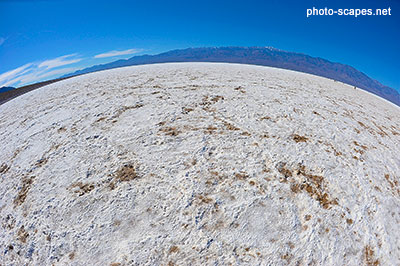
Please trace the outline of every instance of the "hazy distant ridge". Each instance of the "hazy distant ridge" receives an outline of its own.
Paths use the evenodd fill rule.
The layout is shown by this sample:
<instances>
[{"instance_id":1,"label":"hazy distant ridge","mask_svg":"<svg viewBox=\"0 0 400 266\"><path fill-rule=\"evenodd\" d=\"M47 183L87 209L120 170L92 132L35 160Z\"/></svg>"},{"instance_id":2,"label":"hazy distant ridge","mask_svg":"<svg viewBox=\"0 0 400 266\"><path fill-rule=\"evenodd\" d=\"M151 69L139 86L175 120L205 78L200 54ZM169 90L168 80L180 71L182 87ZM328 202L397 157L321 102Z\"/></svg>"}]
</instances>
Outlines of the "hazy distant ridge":
<instances>
[{"instance_id":1,"label":"hazy distant ridge","mask_svg":"<svg viewBox=\"0 0 400 266\"><path fill-rule=\"evenodd\" d=\"M0 87L0 93L5 92L16 89L13 87Z\"/></svg>"}]
</instances>

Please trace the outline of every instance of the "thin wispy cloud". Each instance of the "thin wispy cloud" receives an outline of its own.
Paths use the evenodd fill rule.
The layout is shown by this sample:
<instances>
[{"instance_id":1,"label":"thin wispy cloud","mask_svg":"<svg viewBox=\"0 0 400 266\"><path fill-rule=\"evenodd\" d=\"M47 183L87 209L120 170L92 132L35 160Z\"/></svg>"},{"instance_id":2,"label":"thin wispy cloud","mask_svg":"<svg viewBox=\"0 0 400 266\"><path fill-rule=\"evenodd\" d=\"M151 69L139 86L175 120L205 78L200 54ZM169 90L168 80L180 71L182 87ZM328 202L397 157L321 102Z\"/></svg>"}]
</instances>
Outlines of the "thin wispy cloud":
<instances>
[{"instance_id":1,"label":"thin wispy cloud","mask_svg":"<svg viewBox=\"0 0 400 266\"><path fill-rule=\"evenodd\" d=\"M78 54L72 54L63 56L53 59L44 61L37 66L40 68L45 67L48 69L50 69L65 65L76 63L82 60L83 59L76 58L78 59L69 59L69 58L78 56L76 55Z\"/></svg>"},{"instance_id":2,"label":"thin wispy cloud","mask_svg":"<svg viewBox=\"0 0 400 266\"><path fill-rule=\"evenodd\" d=\"M5 42L6 38L0 37L0 46Z\"/></svg>"},{"instance_id":3,"label":"thin wispy cloud","mask_svg":"<svg viewBox=\"0 0 400 266\"><path fill-rule=\"evenodd\" d=\"M2 84L2 82L5 82L13 79L24 74L30 70L29 68L34 64L30 63L29 63L22 66L4 73L0 75L0 84ZM1 86L7 86L5 85L0 85Z\"/></svg>"},{"instance_id":4,"label":"thin wispy cloud","mask_svg":"<svg viewBox=\"0 0 400 266\"><path fill-rule=\"evenodd\" d=\"M129 49L127 50L119 51L115 50L100 54L94 56L94 58L100 58L113 57L117 56L126 55L137 53L143 51L140 49Z\"/></svg>"},{"instance_id":5,"label":"thin wispy cloud","mask_svg":"<svg viewBox=\"0 0 400 266\"><path fill-rule=\"evenodd\" d=\"M42 74L35 72L37 73L31 73L23 76L20 80L21 83L26 84L37 81L45 79L45 78L63 74L70 73L79 69L80 68L76 68L70 67L69 68L65 68L57 69L52 71L41 73Z\"/></svg>"},{"instance_id":6,"label":"thin wispy cloud","mask_svg":"<svg viewBox=\"0 0 400 266\"><path fill-rule=\"evenodd\" d=\"M81 58L77 58L77 54L69 54L71 55L66 55L52 59L38 62L29 63L17 68L4 73L0 75L0 87L7 86L22 86L30 83L42 81L43 79L52 77L70 72L77 70L77 68L69 67L61 67L63 66L70 65L81 61Z\"/></svg>"}]
</instances>

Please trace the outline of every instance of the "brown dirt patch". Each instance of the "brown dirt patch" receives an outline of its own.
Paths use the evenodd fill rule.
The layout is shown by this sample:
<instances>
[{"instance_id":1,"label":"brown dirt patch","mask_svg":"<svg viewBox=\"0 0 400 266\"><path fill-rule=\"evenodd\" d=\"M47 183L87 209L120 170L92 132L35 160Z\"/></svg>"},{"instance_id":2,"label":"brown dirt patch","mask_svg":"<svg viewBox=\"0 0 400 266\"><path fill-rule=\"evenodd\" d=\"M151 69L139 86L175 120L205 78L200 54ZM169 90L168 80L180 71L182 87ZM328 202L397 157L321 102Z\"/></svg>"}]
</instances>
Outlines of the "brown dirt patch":
<instances>
[{"instance_id":1,"label":"brown dirt patch","mask_svg":"<svg viewBox=\"0 0 400 266\"><path fill-rule=\"evenodd\" d=\"M7 173L10 168L11 167L6 164L6 163L2 163L0 167L0 174L4 174Z\"/></svg>"},{"instance_id":2,"label":"brown dirt patch","mask_svg":"<svg viewBox=\"0 0 400 266\"><path fill-rule=\"evenodd\" d=\"M69 187L74 190L73 191L73 192L79 194L77 195L82 196L90 192L95 188L94 184L87 183L85 184L81 182L76 182Z\"/></svg>"},{"instance_id":3,"label":"brown dirt patch","mask_svg":"<svg viewBox=\"0 0 400 266\"><path fill-rule=\"evenodd\" d=\"M129 106L123 106L118 110L116 112L109 120L117 120L122 114L123 113L129 110L136 109L140 108L144 106L143 104L135 104L137 105Z\"/></svg>"},{"instance_id":4,"label":"brown dirt patch","mask_svg":"<svg viewBox=\"0 0 400 266\"><path fill-rule=\"evenodd\" d=\"M182 108L182 112L183 114L187 114L195 109L192 108L184 107L182 107Z\"/></svg>"},{"instance_id":5,"label":"brown dirt patch","mask_svg":"<svg viewBox=\"0 0 400 266\"><path fill-rule=\"evenodd\" d=\"M375 266L380 265L380 263L378 259L375 259L374 255L374 251L368 244L364 249L364 255L365 261L367 266Z\"/></svg>"},{"instance_id":6,"label":"brown dirt patch","mask_svg":"<svg viewBox=\"0 0 400 266\"><path fill-rule=\"evenodd\" d=\"M59 133L66 132L67 129L65 127L61 127L57 129L58 134Z\"/></svg>"},{"instance_id":7,"label":"brown dirt patch","mask_svg":"<svg viewBox=\"0 0 400 266\"><path fill-rule=\"evenodd\" d=\"M321 206L325 209L330 209L332 205L338 205L337 199L332 199L328 194L324 180L323 176L313 174L308 170L306 170L305 166L300 164L296 167L292 167L288 166L286 162L280 162L276 167L279 173L282 174L284 178L280 179L280 182L285 183L290 183L290 188L292 192L297 193L302 192L306 192L309 196L318 201Z\"/></svg>"},{"instance_id":8,"label":"brown dirt patch","mask_svg":"<svg viewBox=\"0 0 400 266\"><path fill-rule=\"evenodd\" d=\"M48 161L48 159L44 157L40 159L36 162L35 166L40 167L45 165Z\"/></svg>"},{"instance_id":9,"label":"brown dirt patch","mask_svg":"<svg viewBox=\"0 0 400 266\"><path fill-rule=\"evenodd\" d=\"M131 164L126 164L120 168L116 173L114 178L121 182L125 182L133 180L139 177L134 166Z\"/></svg>"},{"instance_id":10,"label":"brown dirt patch","mask_svg":"<svg viewBox=\"0 0 400 266\"><path fill-rule=\"evenodd\" d=\"M249 178L249 175L247 173L239 172L241 173L237 173L236 172L235 177L240 180L245 180Z\"/></svg>"},{"instance_id":11,"label":"brown dirt patch","mask_svg":"<svg viewBox=\"0 0 400 266\"><path fill-rule=\"evenodd\" d=\"M112 191L116 186L117 183L133 181L132 180L139 178L136 167L132 164L129 163L124 165L115 172L114 175L113 179L110 183L109 186Z\"/></svg>"},{"instance_id":12,"label":"brown dirt patch","mask_svg":"<svg viewBox=\"0 0 400 266\"><path fill-rule=\"evenodd\" d=\"M75 257L75 252L71 252L68 256L70 260L73 260Z\"/></svg>"},{"instance_id":13,"label":"brown dirt patch","mask_svg":"<svg viewBox=\"0 0 400 266\"><path fill-rule=\"evenodd\" d=\"M106 117L101 117L99 118L95 121L96 123L106 120Z\"/></svg>"},{"instance_id":14,"label":"brown dirt patch","mask_svg":"<svg viewBox=\"0 0 400 266\"><path fill-rule=\"evenodd\" d=\"M14 205L18 206L23 204L25 201L28 193L33 183L35 177L33 176L29 177L24 177L22 180L21 188L19 191L17 196L14 200Z\"/></svg>"},{"instance_id":15,"label":"brown dirt patch","mask_svg":"<svg viewBox=\"0 0 400 266\"><path fill-rule=\"evenodd\" d=\"M297 143L302 142L307 142L308 138L304 136L301 136L297 134L293 134L292 136L293 140Z\"/></svg>"},{"instance_id":16,"label":"brown dirt patch","mask_svg":"<svg viewBox=\"0 0 400 266\"><path fill-rule=\"evenodd\" d=\"M239 86L233 89L242 93L245 93L246 92L243 87Z\"/></svg>"},{"instance_id":17,"label":"brown dirt patch","mask_svg":"<svg viewBox=\"0 0 400 266\"><path fill-rule=\"evenodd\" d=\"M385 174L384 176L387 181L389 184L393 192L394 193L398 193L396 194L400 195L400 190L399 185L400 185L398 180L395 179L397 178L391 178L389 174Z\"/></svg>"},{"instance_id":18,"label":"brown dirt patch","mask_svg":"<svg viewBox=\"0 0 400 266\"><path fill-rule=\"evenodd\" d=\"M228 129L226 130L237 131L241 129L237 127L228 122L224 121L223 120L224 126Z\"/></svg>"},{"instance_id":19,"label":"brown dirt patch","mask_svg":"<svg viewBox=\"0 0 400 266\"><path fill-rule=\"evenodd\" d=\"M175 246L173 246L169 249L169 253L175 253L179 251L179 247Z\"/></svg>"},{"instance_id":20,"label":"brown dirt patch","mask_svg":"<svg viewBox=\"0 0 400 266\"><path fill-rule=\"evenodd\" d=\"M18 231L17 234L18 240L23 243L26 243L28 236L29 238L29 234L25 229L23 224Z\"/></svg>"},{"instance_id":21,"label":"brown dirt patch","mask_svg":"<svg viewBox=\"0 0 400 266\"><path fill-rule=\"evenodd\" d=\"M164 132L165 135L172 136L176 136L180 134L181 132L175 127L165 127L160 129L161 132Z\"/></svg>"},{"instance_id":22,"label":"brown dirt patch","mask_svg":"<svg viewBox=\"0 0 400 266\"><path fill-rule=\"evenodd\" d=\"M216 96L215 96L211 98L211 102L215 103L221 100L224 100L224 97L219 95L218 95Z\"/></svg>"},{"instance_id":23,"label":"brown dirt patch","mask_svg":"<svg viewBox=\"0 0 400 266\"><path fill-rule=\"evenodd\" d=\"M260 121L267 120L272 120L272 118L268 116L263 116L265 117L261 117L260 120Z\"/></svg>"},{"instance_id":24,"label":"brown dirt patch","mask_svg":"<svg viewBox=\"0 0 400 266\"><path fill-rule=\"evenodd\" d=\"M217 129L218 131L218 128L214 126L210 126L212 125L208 126L205 130L204 133L209 134L214 134Z\"/></svg>"}]
</instances>

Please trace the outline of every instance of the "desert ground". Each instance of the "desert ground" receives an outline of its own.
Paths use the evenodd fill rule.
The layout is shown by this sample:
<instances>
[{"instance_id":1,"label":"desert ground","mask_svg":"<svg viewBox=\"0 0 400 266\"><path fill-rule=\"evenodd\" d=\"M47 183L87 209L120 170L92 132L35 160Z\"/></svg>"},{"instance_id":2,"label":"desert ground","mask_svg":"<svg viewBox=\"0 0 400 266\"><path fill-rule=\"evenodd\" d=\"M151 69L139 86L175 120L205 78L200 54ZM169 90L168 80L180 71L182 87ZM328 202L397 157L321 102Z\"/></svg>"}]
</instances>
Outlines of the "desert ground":
<instances>
[{"instance_id":1,"label":"desert ground","mask_svg":"<svg viewBox=\"0 0 400 266\"><path fill-rule=\"evenodd\" d=\"M0 106L0 265L315 265L400 265L400 108L372 94L342 83L308 74L267 67L220 63L168 63L120 68L83 75L54 83L22 95Z\"/></svg>"}]
</instances>

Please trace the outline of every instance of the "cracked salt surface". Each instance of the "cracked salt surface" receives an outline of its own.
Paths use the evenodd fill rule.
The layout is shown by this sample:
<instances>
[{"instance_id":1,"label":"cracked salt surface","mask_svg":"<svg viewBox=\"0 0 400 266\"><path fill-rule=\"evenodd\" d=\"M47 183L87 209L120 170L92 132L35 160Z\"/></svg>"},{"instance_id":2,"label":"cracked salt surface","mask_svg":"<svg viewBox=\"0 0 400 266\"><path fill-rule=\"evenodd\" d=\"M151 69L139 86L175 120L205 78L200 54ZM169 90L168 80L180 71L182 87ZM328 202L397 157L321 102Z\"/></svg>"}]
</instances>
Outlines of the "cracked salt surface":
<instances>
[{"instance_id":1,"label":"cracked salt surface","mask_svg":"<svg viewBox=\"0 0 400 266\"><path fill-rule=\"evenodd\" d=\"M0 106L0 172L1 176L0 197L1 232L0 237L0 265L135 265L209 265L213 264L256 265L400 265L400 156L400 109L385 100L348 85L312 75L266 67L219 63L171 63L120 68L85 75L58 82L28 93Z\"/></svg>"}]
</instances>

